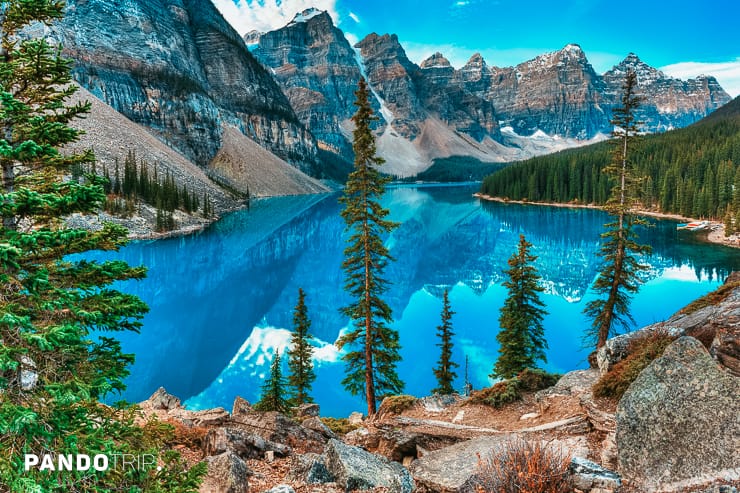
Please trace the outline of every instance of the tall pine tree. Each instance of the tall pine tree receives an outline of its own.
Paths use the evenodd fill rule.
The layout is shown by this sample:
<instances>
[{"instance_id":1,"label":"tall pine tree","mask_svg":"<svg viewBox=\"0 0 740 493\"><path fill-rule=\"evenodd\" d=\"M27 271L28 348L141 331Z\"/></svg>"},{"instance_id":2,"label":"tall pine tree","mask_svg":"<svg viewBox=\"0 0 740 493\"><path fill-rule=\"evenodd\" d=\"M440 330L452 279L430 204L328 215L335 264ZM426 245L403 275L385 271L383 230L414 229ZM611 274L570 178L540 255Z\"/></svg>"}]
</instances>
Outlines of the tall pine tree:
<instances>
[{"instance_id":1,"label":"tall pine tree","mask_svg":"<svg viewBox=\"0 0 740 493\"><path fill-rule=\"evenodd\" d=\"M347 345L350 349L343 358L347 364L347 374L342 383L352 395L364 394L368 408L368 415L373 415L377 408L377 400L387 395L401 393L403 385L396 371L400 347L398 333L387 326L392 320L391 308L380 298L387 288L387 281L381 276L391 257L383 242L383 236L396 228L397 224L386 219L390 212L378 203L390 178L382 175L376 168L385 161L376 155L376 143L371 128L372 121L376 120L369 99L370 93L366 80L360 79L354 105L359 107L352 119L355 125L353 144L355 157L354 170L349 176L341 202L345 206L341 214L346 224L346 231L350 233L342 266L346 276L345 289L354 300L341 311L352 320L352 329L337 341L341 349Z\"/></svg>"},{"instance_id":2,"label":"tall pine tree","mask_svg":"<svg viewBox=\"0 0 740 493\"><path fill-rule=\"evenodd\" d=\"M641 283L639 272L647 268L636 260L636 255L650 252L650 247L638 244L635 226L647 224L644 220L635 216L633 210L638 198L639 180L633 170L634 165L629 158L639 131L639 124L634 114L642 99L636 93L638 76L630 69L626 74L621 101L622 105L614 110L613 150L611 163L603 171L616 182L605 208L614 219L604 226L608 229L602 234L603 242L600 251L604 264L595 282L593 289L600 297L588 303L584 311L592 320L591 328L587 335L596 345L597 349L603 346L619 325L629 326L633 321L629 311L630 296L637 292Z\"/></svg>"},{"instance_id":3,"label":"tall pine tree","mask_svg":"<svg viewBox=\"0 0 740 493\"><path fill-rule=\"evenodd\" d=\"M314 372L312 358L313 348L309 343L311 322L308 316L305 301L305 292L299 287L298 300L294 310L293 321L294 329L291 340L291 347L288 351L288 365L290 372L288 383L291 393L291 404L296 405L313 402L309 393L316 376Z\"/></svg>"},{"instance_id":4,"label":"tall pine tree","mask_svg":"<svg viewBox=\"0 0 740 493\"><path fill-rule=\"evenodd\" d=\"M263 386L260 400L254 405L254 409L258 411L275 411L285 413L289 413L289 404L286 398L285 381L282 373L280 352L277 349L270 368L270 373Z\"/></svg>"},{"instance_id":5,"label":"tall pine tree","mask_svg":"<svg viewBox=\"0 0 740 493\"><path fill-rule=\"evenodd\" d=\"M526 241L524 235L520 235L518 250L508 261L509 269L505 272L509 279L502 284L508 289L508 295L501 310L499 320L500 330L496 338L500 344L499 357L495 364L491 377L508 379L514 377L526 368L534 368L538 359L546 362L545 350L548 346L544 335L543 318L547 313L542 307L544 306L538 295L544 290L538 283L540 278L533 264L537 257L529 253L532 244Z\"/></svg>"},{"instance_id":6,"label":"tall pine tree","mask_svg":"<svg viewBox=\"0 0 740 493\"><path fill-rule=\"evenodd\" d=\"M75 167L94 162L92 152L60 154L59 149L77 139L79 132L68 125L89 111L89 104L67 104L75 89L70 76L71 62L60 56L61 49L19 33L34 22L49 24L63 15L63 2L52 0L0 0L0 162L4 181L0 195L0 292L0 490L57 492L144 491L197 491L197 480L205 465L183 474L183 463L173 455L161 455L161 439L152 440L149 432L135 425L132 408L113 408L99 404L99 400L122 389L134 355L122 353L120 344L110 333L139 330L147 306L136 297L111 288L114 282L143 278L145 271L120 261L98 262L68 259L69 255L95 250L116 250L126 242L126 230L109 224L96 232L66 227L62 217L74 212L95 213L105 201L102 179L89 174L85 180L65 180ZM42 455L51 451L56 455L94 452L107 455L152 453L160 457L165 470L133 470L125 474L91 470L76 473L24 470L24 453Z\"/></svg>"},{"instance_id":7,"label":"tall pine tree","mask_svg":"<svg viewBox=\"0 0 740 493\"><path fill-rule=\"evenodd\" d=\"M453 347L452 338L454 335L451 319L455 312L451 310L451 306L449 300L448 291L445 290L443 296L443 308L441 314L441 324L437 328L437 335L440 341L437 345L440 349L440 357L437 366L433 371L439 385L431 392L444 395L448 395L454 393L453 383L457 375L453 369L460 366L452 360L452 351Z\"/></svg>"}]
</instances>

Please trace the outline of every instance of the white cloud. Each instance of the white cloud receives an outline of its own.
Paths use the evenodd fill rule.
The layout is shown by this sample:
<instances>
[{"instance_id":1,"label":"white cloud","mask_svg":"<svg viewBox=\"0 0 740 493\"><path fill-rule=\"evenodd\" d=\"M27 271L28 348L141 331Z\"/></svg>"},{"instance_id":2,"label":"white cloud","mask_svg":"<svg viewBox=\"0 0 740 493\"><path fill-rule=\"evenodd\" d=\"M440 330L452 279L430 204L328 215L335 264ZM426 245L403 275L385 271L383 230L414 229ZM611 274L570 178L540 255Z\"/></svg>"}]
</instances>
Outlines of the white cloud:
<instances>
[{"instance_id":1,"label":"white cloud","mask_svg":"<svg viewBox=\"0 0 740 493\"><path fill-rule=\"evenodd\" d=\"M360 21L359 17L353 12L348 13L349 17L357 23L360 23Z\"/></svg>"},{"instance_id":2,"label":"white cloud","mask_svg":"<svg viewBox=\"0 0 740 493\"><path fill-rule=\"evenodd\" d=\"M706 62L683 62L669 65L659 68L665 73L671 76L683 79L692 78L702 74L714 76L729 95L733 97L740 95L740 56L734 60L714 63Z\"/></svg>"},{"instance_id":3,"label":"white cloud","mask_svg":"<svg viewBox=\"0 0 740 493\"><path fill-rule=\"evenodd\" d=\"M230 24L242 35L252 30L263 32L277 29L286 25L292 20L295 14L312 7L322 10L328 11L335 23L339 24L339 18L336 8L337 0L214 0L215 5Z\"/></svg>"},{"instance_id":4,"label":"white cloud","mask_svg":"<svg viewBox=\"0 0 740 493\"><path fill-rule=\"evenodd\" d=\"M456 7L462 7L466 6L470 4L470 1L468 0L459 0L455 2L453 6Z\"/></svg>"}]
</instances>

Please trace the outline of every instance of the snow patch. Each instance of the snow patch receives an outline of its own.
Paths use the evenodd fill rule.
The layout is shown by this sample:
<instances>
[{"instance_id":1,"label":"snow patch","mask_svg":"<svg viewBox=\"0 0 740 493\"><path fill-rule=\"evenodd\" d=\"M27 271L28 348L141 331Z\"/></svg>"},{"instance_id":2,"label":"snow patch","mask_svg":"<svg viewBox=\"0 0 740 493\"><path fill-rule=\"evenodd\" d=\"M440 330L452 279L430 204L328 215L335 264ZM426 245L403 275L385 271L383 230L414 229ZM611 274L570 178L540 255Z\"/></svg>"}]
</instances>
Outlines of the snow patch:
<instances>
[{"instance_id":1,"label":"snow patch","mask_svg":"<svg viewBox=\"0 0 740 493\"><path fill-rule=\"evenodd\" d=\"M288 26L296 24L305 22L325 12L315 8L310 8L296 14L292 21L288 25Z\"/></svg>"},{"instance_id":2,"label":"snow patch","mask_svg":"<svg viewBox=\"0 0 740 493\"><path fill-rule=\"evenodd\" d=\"M292 332L286 329L269 326L254 327L249 336L229 363L229 367L235 367L239 366L241 370L254 369L253 375L257 375L258 368L272 361L278 350L283 356L290 345ZM319 362L334 363L340 360L341 354L338 348L333 344L315 338L310 341L315 348L313 355L314 361Z\"/></svg>"}]
</instances>

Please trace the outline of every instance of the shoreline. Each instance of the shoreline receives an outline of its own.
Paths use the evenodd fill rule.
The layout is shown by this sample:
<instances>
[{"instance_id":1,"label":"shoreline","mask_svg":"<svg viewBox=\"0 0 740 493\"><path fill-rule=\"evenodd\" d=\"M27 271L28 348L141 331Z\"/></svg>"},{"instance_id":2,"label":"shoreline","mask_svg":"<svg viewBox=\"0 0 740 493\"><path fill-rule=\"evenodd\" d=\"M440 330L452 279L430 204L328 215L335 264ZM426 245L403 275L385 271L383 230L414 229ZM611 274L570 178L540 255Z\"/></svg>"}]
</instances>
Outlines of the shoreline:
<instances>
[{"instance_id":1,"label":"shoreline","mask_svg":"<svg viewBox=\"0 0 740 493\"><path fill-rule=\"evenodd\" d=\"M724 223L716 221L708 221L710 224L709 230L699 231L697 236L700 240L710 243L740 249L740 234L736 234L728 238L724 236ZM536 202L520 200L511 200L479 193L472 194L479 199L483 200L508 204L530 205L550 207L570 208L577 209L594 209L603 210L603 207L592 204L557 203L543 202ZM652 211L638 210L635 215L653 217L659 219L667 219L685 222L696 222L701 220L684 216L679 214L665 213Z\"/></svg>"}]
</instances>

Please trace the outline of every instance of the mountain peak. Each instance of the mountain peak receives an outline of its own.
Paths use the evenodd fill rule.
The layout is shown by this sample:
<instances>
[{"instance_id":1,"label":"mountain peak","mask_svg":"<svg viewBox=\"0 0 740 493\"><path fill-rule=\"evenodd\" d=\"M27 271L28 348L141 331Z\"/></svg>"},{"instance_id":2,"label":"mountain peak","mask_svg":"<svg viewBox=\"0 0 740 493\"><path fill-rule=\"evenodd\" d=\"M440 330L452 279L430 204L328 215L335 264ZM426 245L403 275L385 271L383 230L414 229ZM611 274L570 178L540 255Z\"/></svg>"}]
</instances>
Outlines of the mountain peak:
<instances>
[{"instance_id":1,"label":"mountain peak","mask_svg":"<svg viewBox=\"0 0 740 493\"><path fill-rule=\"evenodd\" d=\"M580 55L583 54L583 51L579 44L573 43L568 43L561 51Z\"/></svg>"},{"instance_id":2,"label":"mountain peak","mask_svg":"<svg viewBox=\"0 0 740 493\"><path fill-rule=\"evenodd\" d=\"M478 52L474 53L464 65L469 68L476 67L485 67L486 63L482 55Z\"/></svg>"},{"instance_id":3,"label":"mountain peak","mask_svg":"<svg viewBox=\"0 0 740 493\"><path fill-rule=\"evenodd\" d=\"M291 25L306 22L311 19L326 13L327 17L329 12L318 9L314 7L311 7L296 14L293 19L288 25Z\"/></svg>"},{"instance_id":4,"label":"mountain peak","mask_svg":"<svg viewBox=\"0 0 740 493\"><path fill-rule=\"evenodd\" d=\"M447 68L452 67L450 63L440 52L436 52L425 60L421 62L420 66L422 69L437 68Z\"/></svg>"}]
</instances>

